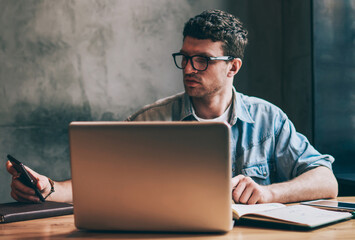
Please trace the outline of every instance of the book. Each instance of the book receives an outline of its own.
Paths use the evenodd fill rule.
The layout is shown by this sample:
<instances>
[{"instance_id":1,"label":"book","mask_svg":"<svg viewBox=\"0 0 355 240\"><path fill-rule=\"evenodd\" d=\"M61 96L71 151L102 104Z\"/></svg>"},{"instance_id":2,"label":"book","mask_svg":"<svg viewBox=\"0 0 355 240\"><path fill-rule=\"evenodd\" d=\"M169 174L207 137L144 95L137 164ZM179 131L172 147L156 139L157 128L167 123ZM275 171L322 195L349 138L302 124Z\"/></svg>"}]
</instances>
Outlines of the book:
<instances>
[{"instance_id":1,"label":"book","mask_svg":"<svg viewBox=\"0 0 355 240\"><path fill-rule=\"evenodd\" d=\"M338 222L348 220L352 218L352 214L345 212L336 212L312 207L304 205L293 205L289 206L278 203L268 203L266 204L247 205L241 204L232 204L233 218L237 220L241 220L254 223L268 223L267 226L274 224L281 226L294 226L295 228L306 229L312 229Z\"/></svg>"},{"instance_id":2,"label":"book","mask_svg":"<svg viewBox=\"0 0 355 240\"><path fill-rule=\"evenodd\" d=\"M16 202L6 203L0 204L0 223L7 223L12 222L29 220L41 218L51 217L72 214L73 212L73 205L68 203L63 203L47 201L42 203L28 203Z\"/></svg>"}]
</instances>

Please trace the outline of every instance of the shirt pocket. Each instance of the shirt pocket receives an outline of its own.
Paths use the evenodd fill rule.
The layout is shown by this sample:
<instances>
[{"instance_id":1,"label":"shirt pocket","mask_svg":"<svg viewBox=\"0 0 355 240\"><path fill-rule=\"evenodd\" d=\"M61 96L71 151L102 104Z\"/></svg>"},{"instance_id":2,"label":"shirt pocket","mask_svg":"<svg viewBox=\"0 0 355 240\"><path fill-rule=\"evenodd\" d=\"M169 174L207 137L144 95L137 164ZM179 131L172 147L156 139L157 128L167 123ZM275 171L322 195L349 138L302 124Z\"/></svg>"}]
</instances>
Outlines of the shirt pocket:
<instances>
[{"instance_id":1,"label":"shirt pocket","mask_svg":"<svg viewBox=\"0 0 355 240\"><path fill-rule=\"evenodd\" d=\"M242 169L242 173L243 175L251 177L255 182L262 185L266 185L270 184L270 170L268 164L256 164L258 165L250 166L246 167Z\"/></svg>"}]
</instances>

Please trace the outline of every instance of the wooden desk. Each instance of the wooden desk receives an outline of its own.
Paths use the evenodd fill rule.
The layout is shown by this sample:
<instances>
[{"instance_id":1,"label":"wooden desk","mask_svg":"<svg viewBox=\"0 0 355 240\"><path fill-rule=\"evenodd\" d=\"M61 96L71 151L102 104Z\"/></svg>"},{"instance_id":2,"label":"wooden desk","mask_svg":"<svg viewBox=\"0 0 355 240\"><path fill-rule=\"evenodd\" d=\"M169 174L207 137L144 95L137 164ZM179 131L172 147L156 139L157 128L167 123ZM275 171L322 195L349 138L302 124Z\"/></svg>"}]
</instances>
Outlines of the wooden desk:
<instances>
[{"instance_id":1,"label":"wooden desk","mask_svg":"<svg viewBox=\"0 0 355 240\"><path fill-rule=\"evenodd\" d=\"M160 239L177 239L181 240L186 239L216 239L220 240L227 239L239 239L246 240L251 239L271 240L283 239L289 240L298 239L355 239L355 219L339 223L307 232L262 228L247 226L235 226L233 230L226 234L176 234L132 233L106 232L99 233L95 232L80 231L75 228L73 215L64 216L27 221L4 224L0 224L0 238L11 239L62 239L66 238L73 239ZM348 201L355 202L355 197L339 197L338 201Z\"/></svg>"}]
</instances>

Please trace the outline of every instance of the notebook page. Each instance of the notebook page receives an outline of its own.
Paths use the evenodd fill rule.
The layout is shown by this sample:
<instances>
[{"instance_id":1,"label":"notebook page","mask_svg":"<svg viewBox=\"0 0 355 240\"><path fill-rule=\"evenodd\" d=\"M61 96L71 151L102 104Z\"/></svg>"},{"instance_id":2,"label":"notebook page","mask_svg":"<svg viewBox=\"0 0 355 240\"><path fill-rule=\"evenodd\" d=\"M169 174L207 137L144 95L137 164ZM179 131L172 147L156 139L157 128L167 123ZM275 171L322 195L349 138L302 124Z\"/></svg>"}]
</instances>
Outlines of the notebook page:
<instances>
[{"instance_id":1,"label":"notebook page","mask_svg":"<svg viewBox=\"0 0 355 240\"><path fill-rule=\"evenodd\" d=\"M351 217L351 214L349 213L330 211L302 205L293 205L288 207L269 210L262 212L256 214L259 215L282 220L295 223L299 223L310 226L317 226L328 223Z\"/></svg>"},{"instance_id":2,"label":"notebook page","mask_svg":"<svg viewBox=\"0 0 355 240\"><path fill-rule=\"evenodd\" d=\"M232 208L235 214L236 214L240 217L248 213L254 213L269 210L273 209L286 207L286 205L279 203L266 203L262 204L255 204L251 205L243 204L232 204Z\"/></svg>"}]
</instances>

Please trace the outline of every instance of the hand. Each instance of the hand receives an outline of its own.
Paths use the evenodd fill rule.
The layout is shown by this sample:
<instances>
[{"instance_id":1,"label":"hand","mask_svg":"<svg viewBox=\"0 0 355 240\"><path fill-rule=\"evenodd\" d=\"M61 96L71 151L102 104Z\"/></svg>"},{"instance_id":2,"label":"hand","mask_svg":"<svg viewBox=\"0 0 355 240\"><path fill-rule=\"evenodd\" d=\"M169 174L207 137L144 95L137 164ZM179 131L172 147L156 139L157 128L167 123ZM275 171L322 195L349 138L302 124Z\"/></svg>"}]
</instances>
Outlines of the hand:
<instances>
[{"instance_id":1,"label":"hand","mask_svg":"<svg viewBox=\"0 0 355 240\"><path fill-rule=\"evenodd\" d=\"M19 174L13 167L10 161L7 161L6 166L8 172L12 175L11 190L11 195L16 201L25 202L40 202L40 200L36 195L34 189L31 188L23 184L18 178L19 178ZM34 171L31 169L25 166L26 170L32 175L37 182L37 187L41 193L45 196L50 192L51 186L47 177L39 174Z\"/></svg>"},{"instance_id":2,"label":"hand","mask_svg":"<svg viewBox=\"0 0 355 240\"><path fill-rule=\"evenodd\" d=\"M233 178L232 179L232 197L235 202L235 203L252 204L261 203L272 202L272 194L268 186L264 186L260 185L255 182L249 177L243 175L239 175Z\"/></svg>"}]
</instances>

